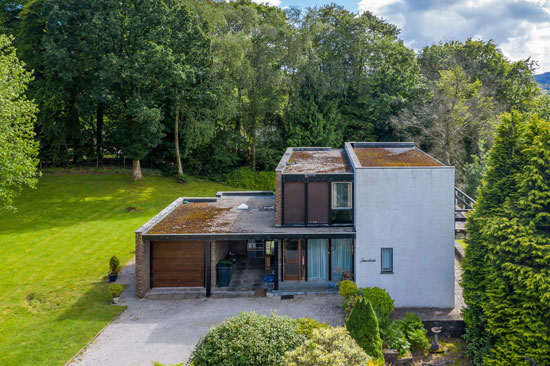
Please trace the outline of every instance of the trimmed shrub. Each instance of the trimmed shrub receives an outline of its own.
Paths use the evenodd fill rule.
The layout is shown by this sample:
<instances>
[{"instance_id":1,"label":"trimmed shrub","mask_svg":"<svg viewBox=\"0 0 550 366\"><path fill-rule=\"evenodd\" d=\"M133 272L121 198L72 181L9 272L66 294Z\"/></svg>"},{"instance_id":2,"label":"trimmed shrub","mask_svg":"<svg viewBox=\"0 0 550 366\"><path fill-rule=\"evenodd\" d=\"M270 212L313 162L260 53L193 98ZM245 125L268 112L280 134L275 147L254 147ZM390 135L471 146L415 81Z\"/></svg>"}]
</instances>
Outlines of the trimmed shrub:
<instances>
[{"instance_id":1,"label":"trimmed shrub","mask_svg":"<svg viewBox=\"0 0 550 366\"><path fill-rule=\"evenodd\" d=\"M119 259L115 256L112 256L109 263L110 273L113 274L119 273L121 268Z\"/></svg>"},{"instance_id":2,"label":"trimmed shrub","mask_svg":"<svg viewBox=\"0 0 550 366\"><path fill-rule=\"evenodd\" d=\"M354 306L346 323L346 327L355 341L364 349L367 354L377 360L384 361L382 350L382 341L380 337L378 321L375 313L369 301L361 297Z\"/></svg>"},{"instance_id":3,"label":"trimmed shrub","mask_svg":"<svg viewBox=\"0 0 550 366\"><path fill-rule=\"evenodd\" d=\"M411 347L411 351L415 352L422 351L426 350L429 346L429 342L426 336L427 331L424 326L419 316L415 314L407 312L405 317L397 322L397 323L403 332L406 336L409 342Z\"/></svg>"},{"instance_id":4,"label":"trimmed shrub","mask_svg":"<svg viewBox=\"0 0 550 366\"><path fill-rule=\"evenodd\" d=\"M394 309L394 301L391 297L386 290L378 287L368 287L358 290L359 294L368 299L376 313L381 313L388 317Z\"/></svg>"},{"instance_id":5,"label":"trimmed shrub","mask_svg":"<svg viewBox=\"0 0 550 366\"><path fill-rule=\"evenodd\" d=\"M310 318L300 318L296 320L298 324L298 328L297 332L300 334L304 335L306 338L311 339L314 330L322 328L326 328L329 327L326 323L322 323L314 319Z\"/></svg>"},{"instance_id":6,"label":"trimmed shrub","mask_svg":"<svg viewBox=\"0 0 550 366\"><path fill-rule=\"evenodd\" d=\"M298 333L298 321L285 316L280 316L273 313L268 316L252 312L243 312L212 328L197 344L191 356L191 361L194 366L254 366L258 365L267 366L278 366L282 364L282 358L285 352L293 350L302 344L306 339L304 335Z\"/></svg>"},{"instance_id":7,"label":"trimmed shrub","mask_svg":"<svg viewBox=\"0 0 550 366\"><path fill-rule=\"evenodd\" d=\"M231 186L253 190L259 190L274 191L276 190L275 179L275 172L269 171L253 171L251 168L243 167L235 170L228 174L226 178L226 183Z\"/></svg>"},{"instance_id":8,"label":"trimmed shrub","mask_svg":"<svg viewBox=\"0 0 550 366\"><path fill-rule=\"evenodd\" d=\"M329 327L325 327L314 330L310 339L306 340L304 344L292 351L287 352L283 359L285 366L367 366L371 359L349 334L347 330L341 327L335 328Z\"/></svg>"},{"instance_id":9,"label":"trimmed shrub","mask_svg":"<svg viewBox=\"0 0 550 366\"><path fill-rule=\"evenodd\" d=\"M114 297L119 297L122 292L124 291L124 287L122 285L114 283L113 283L108 286L108 291L111 296L111 297L116 298Z\"/></svg>"},{"instance_id":10,"label":"trimmed shrub","mask_svg":"<svg viewBox=\"0 0 550 366\"><path fill-rule=\"evenodd\" d=\"M354 305L357 301L358 297L358 289L356 283L349 280L345 280L340 283L339 290L340 295L344 301L342 305L344 308L347 317L349 315Z\"/></svg>"}]
</instances>

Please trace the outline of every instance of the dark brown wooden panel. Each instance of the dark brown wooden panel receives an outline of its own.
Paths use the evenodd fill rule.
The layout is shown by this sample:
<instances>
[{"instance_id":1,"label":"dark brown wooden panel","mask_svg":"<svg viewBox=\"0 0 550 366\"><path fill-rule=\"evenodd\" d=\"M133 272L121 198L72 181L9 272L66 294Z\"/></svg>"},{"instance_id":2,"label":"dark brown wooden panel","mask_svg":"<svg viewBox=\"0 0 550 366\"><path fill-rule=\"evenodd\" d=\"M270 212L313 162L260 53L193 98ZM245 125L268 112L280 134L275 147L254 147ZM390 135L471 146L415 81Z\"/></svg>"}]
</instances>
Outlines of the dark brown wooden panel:
<instances>
[{"instance_id":1,"label":"dark brown wooden panel","mask_svg":"<svg viewBox=\"0 0 550 366\"><path fill-rule=\"evenodd\" d=\"M204 287L204 241L158 241L153 243L152 258L152 271L153 287Z\"/></svg>"},{"instance_id":2,"label":"dark brown wooden panel","mask_svg":"<svg viewBox=\"0 0 550 366\"><path fill-rule=\"evenodd\" d=\"M308 223L313 224L327 224L329 221L329 182L308 182Z\"/></svg>"},{"instance_id":3,"label":"dark brown wooden panel","mask_svg":"<svg viewBox=\"0 0 550 366\"><path fill-rule=\"evenodd\" d=\"M284 224L290 225L295 224L304 224L305 216L305 183L301 182L284 182L284 195L283 199L284 209Z\"/></svg>"}]
</instances>

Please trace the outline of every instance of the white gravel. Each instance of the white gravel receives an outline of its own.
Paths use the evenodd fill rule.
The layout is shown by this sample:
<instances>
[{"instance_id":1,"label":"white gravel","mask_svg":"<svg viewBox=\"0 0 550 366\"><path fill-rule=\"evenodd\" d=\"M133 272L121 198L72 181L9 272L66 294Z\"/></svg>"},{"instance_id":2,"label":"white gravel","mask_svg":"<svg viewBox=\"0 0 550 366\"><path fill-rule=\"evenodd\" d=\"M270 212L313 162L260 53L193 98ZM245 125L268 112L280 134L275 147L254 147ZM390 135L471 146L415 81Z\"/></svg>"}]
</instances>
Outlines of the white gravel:
<instances>
[{"instance_id":1,"label":"white gravel","mask_svg":"<svg viewBox=\"0 0 550 366\"><path fill-rule=\"evenodd\" d=\"M134 298L133 273L133 263L129 263L125 268L119 282L131 284L121 297L121 304L127 305L128 309L116 320L107 327L70 365L75 366L102 366L110 364L121 366L151 366L154 361L169 364L186 362L199 339L213 326L242 311L256 311L267 314L272 311L295 318L310 317L334 326L343 325L344 314L339 305L341 300L338 295L299 296L291 300L282 300L278 297L248 298L240 298L169 300L148 300Z\"/></svg>"}]
</instances>

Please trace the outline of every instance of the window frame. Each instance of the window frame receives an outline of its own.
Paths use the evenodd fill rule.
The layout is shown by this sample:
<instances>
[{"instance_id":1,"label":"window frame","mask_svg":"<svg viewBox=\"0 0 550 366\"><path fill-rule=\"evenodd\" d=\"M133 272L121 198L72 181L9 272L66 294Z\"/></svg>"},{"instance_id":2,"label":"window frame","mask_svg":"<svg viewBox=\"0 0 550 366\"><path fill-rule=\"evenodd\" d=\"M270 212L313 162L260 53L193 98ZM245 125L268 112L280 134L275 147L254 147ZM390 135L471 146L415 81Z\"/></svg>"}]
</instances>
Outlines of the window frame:
<instances>
[{"instance_id":1,"label":"window frame","mask_svg":"<svg viewBox=\"0 0 550 366\"><path fill-rule=\"evenodd\" d=\"M384 274L390 274L394 272L393 250L393 248L387 247L383 247L385 248L381 248L381 273ZM384 269L384 259L383 261L385 251L389 251L390 259L390 269Z\"/></svg>"},{"instance_id":2,"label":"window frame","mask_svg":"<svg viewBox=\"0 0 550 366\"><path fill-rule=\"evenodd\" d=\"M333 181L331 185L331 210L349 210L353 209L353 182L345 181ZM335 188L337 184L344 184L348 185L349 189L348 190L348 205L350 206L344 207L335 207L336 193L336 188Z\"/></svg>"}]
</instances>

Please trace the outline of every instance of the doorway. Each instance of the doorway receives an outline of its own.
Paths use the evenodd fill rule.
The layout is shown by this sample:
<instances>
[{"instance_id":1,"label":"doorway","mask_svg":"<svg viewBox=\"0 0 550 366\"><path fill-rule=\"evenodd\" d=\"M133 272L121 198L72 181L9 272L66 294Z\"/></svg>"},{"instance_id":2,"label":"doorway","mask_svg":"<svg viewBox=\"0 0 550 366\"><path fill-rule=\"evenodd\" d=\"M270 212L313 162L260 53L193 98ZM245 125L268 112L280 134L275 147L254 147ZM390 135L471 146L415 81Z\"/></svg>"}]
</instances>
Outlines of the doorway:
<instances>
[{"instance_id":1,"label":"doorway","mask_svg":"<svg viewBox=\"0 0 550 366\"><path fill-rule=\"evenodd\" d=\"M303 280L305 276L305 244L303 240L292 239L294 240L285 240L283 248L284 248L284 267L283 271L284 275L284 280Z\"/></svg>"}]
</instances>

